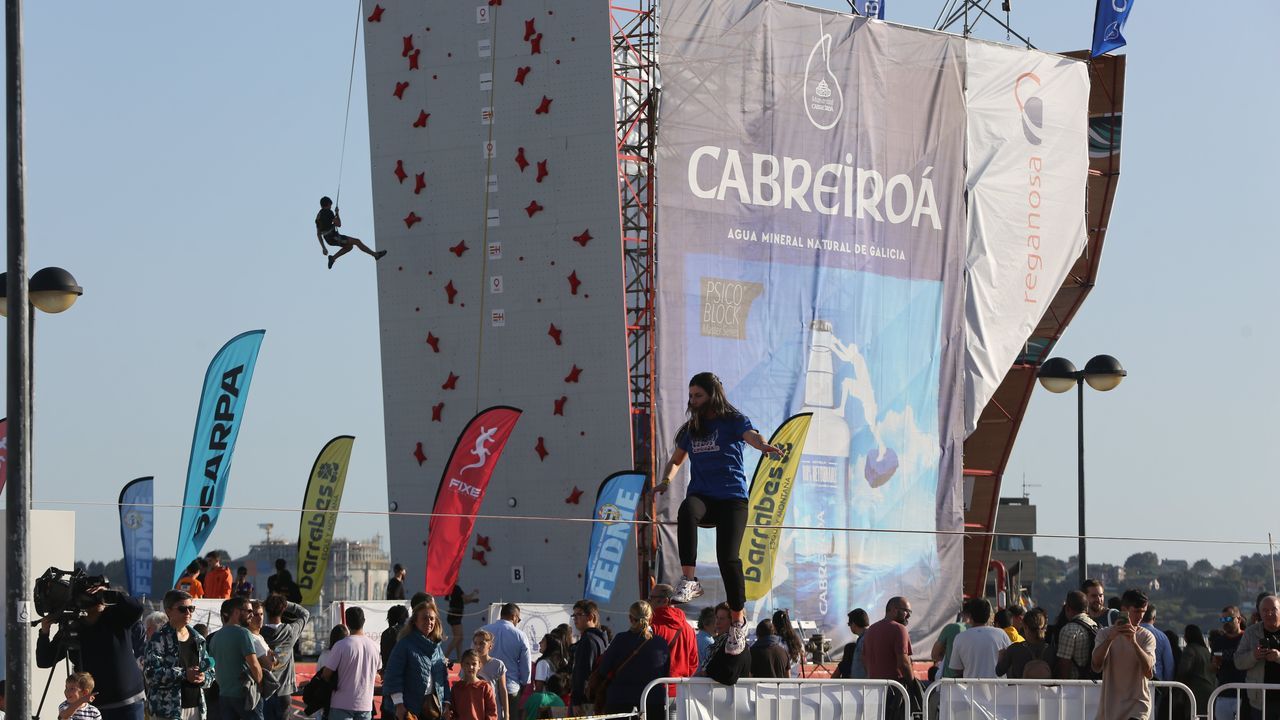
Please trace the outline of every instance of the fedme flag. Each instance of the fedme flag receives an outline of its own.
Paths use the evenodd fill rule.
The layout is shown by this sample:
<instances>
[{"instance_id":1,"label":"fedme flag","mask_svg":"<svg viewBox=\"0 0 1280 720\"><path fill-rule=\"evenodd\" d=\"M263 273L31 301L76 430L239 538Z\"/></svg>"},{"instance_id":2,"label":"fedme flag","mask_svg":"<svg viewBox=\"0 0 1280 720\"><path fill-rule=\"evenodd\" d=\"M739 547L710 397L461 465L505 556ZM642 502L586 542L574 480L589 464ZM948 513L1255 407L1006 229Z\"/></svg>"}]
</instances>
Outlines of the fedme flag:
<instances>
[{"instance_id":1,"label":"fedme flag","mask_svg":"<svg viewBox=\"0 0 1280 720\"><path fill-rule=\"evenodd\" d=\"M627 551L637 508L643 494L646 475L636 471L623 471L611 475L602 482L598 490L593 516L596 520L593 526L589 545L584 584L584 597L599 603L609 603L617 583L617 577Z\"/></svg>"},{"instance_id":2,"label":"fedme flag","mask_svg":"<svg viewBox=\"0 0 1280 720\"><path fill-rule=\"evenodd\" d=\"M238 335L226 343L213 358L206 373L198 408L175 556L174 585L188 565L196 559L215 526L225 497L232 456L240 426L256 361L265 330L255 330Z\"/></svg>"},{"instance_id":3,"label":"fedme flag","mask_svg":"<svg viewBox=\"0 0 1280 720\"><path fill-rule=\"evenodd\" d=\"M354 436L339 436L328 442L321 451L314 462L304 499L299 531L297 567L299 573L297 582L301 592L303 606L317 604L324 579L354 441Z\"/></svg>"},{"instance_id":4,"label":"fedme flag","mask_svg":"<svg viewBox=\"0 0 1280 720\"><path fill-rule=\"evenodd\" d=\"M1127 45L1122 33L1134 0L1098 0L1096 8L1091 57L1095 57Z\"/></svg>"},{"instance_id":5,"label":"fedme flag","mask_svg":"<svg viewBox=\"0 0 1280 720\"><path fill-rule=\"evenodd\" d=\"M747 600L758 600L766 596L773 586L773 572L781 531L760 526L779 526L784 524L790 498L812 418L812 413L802 413L789 418L770 438L769 443L782 450L782 456L778 458L763 454L752 478L748 503L748 523L757 527L750 528L744 536L740 550L740 556L743 563Z\"/></svg>"},{"instance_id":6,"label":"fedme flag","mask_svg":"<svg viewBox=\"0 0 1280 720\"><path fill-rule=\"evenodd\" d=\"M152 588L153 538L154 534L153 477L143 477L131 481L122 488L118 500L124 563L127 579L128 592L132 597L139 598L151 595Z\"/></svg>"},{"instance_id":7,"label":"fedme flag","mask_svg":"<svg viewBox=\"0 0 1280 720\"><path fill-rule=\"evenodd\" d=\"M481 412L470 421L458 438L444 471L436 496L428 531L428 554L425 575L425 592L434 595L448 595L456 582L464 554L490 479L499 457L522 411L506 406L494 406Z\"/></svg>"}]
</instances>

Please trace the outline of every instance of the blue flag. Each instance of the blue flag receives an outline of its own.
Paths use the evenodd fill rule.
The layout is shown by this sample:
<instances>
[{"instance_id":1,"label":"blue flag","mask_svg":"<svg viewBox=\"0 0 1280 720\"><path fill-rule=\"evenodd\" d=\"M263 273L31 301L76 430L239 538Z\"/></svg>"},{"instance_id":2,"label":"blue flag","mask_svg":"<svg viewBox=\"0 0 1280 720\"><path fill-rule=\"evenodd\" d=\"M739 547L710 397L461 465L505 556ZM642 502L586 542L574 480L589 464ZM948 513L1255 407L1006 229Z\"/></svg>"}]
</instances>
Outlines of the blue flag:
<instances>
[{"instance_id":1,"label":"blue flag","mask_svg":"<svg viewBox=\"0 0 1280 720\"><path fill-rule=\"evenodd\" d=\"M1095 16L1091 57L1095 57L1112 50L1125 46L1126 41L1122 34L1123 28L1133 4L1133 0L1098 0Z\"/></svg>"},{"instance_id":2,"label":"blue flag","mask_svg":"<svg viewBox=\"0 0 1280 720\"><path fill-rule=\"evenodd\" d=\"M152 595L153 533L154 528L153 507L153 477L142 477L129 482L120 492L118 503L121 525L121 535L128 593L136 598Z\"/></svg>"},{"instance_id":3,"label":"blue flag","mask_svg":"<svg viewBox=\"0 0 1280 720\"><path fill-rule=\"evenodd\" d=\"M600 521L593 524L585 575L584 597L599 603L609 603L617 582L617 577L628 547L637 508L644 490L646 475L635 471L625 471L612 474L603 481L598 492L593 517Z\"/></svg>"},{"instance_id":4,"label":"blue flag","mask_svg":"<svg viewBox=\"0 0 1280 720\"><path fill-rule=\"evenodd\" d=\"M216 523L224 500L235 442L240 428L254 367L265 330L256 330L241 334L231 340L215 355L206 373L199 405L191 453L176 551L173 583L177 582L188 565L197 558Z\"/></svg>"},{"instance_id":5,"label":"blue flag","mask_svg":"<svg viewBox=\"0 0 1280 720\"><path fill-rule=\"evenodd\" d=\"M857 7L860 14L867 17L882 20L884 19L884 8L885 0L857 0Z\"/></svg>"}]
</instances>

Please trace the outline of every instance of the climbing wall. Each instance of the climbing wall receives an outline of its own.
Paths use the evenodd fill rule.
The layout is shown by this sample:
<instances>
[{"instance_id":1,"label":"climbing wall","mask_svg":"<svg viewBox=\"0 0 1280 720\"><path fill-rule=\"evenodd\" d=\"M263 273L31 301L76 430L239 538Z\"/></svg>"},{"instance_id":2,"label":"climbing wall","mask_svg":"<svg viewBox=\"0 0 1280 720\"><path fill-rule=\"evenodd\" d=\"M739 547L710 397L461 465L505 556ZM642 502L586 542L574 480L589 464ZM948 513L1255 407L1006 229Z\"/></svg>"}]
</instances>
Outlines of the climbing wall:
<instances>
[{"instance_id":1,"label":"climbing wall","mask_svg":"<svg viewBox=\"0 0 1280 720\"><path fill-rule=\"evenodd\" d=\"M608 4L597 0L455 0L433 3L365 0L364 21L376 242L389 253L378 265L387 465L392 557L409 568L408 588L421 589L426 552L427 519L413 514L429 512L455 439L478 410L501 403L523 410L488 489L480 514L588 519L598 484L610 473L631 467L626 349ZM480 519L470 541L459 579L465 590L479 589L482 601L566 602L580 597L590 524L558 521ZM620 572L615 602L624 606L636 597L633 551ZM480 621L469 616L468 631Z\"/></svg>"}]
</instances>

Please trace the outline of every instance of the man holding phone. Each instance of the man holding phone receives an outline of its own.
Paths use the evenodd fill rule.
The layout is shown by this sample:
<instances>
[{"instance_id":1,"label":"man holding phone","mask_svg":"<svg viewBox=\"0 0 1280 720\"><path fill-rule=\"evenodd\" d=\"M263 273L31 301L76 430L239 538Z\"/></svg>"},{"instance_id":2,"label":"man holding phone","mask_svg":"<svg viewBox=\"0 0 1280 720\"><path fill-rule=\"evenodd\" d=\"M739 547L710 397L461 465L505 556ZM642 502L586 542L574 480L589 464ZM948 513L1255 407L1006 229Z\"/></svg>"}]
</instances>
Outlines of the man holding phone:
<instances>
[{"instance_id":1,"label":"man holding phone","mask_svg":"<svg viewBox=\"0 0 1280 720\"><path fill-rule=\"evenodd\" d=\"M1150 716L1152 706L1150 680L1154 674L1156 641L1152 633L1139 625L1148 606L1148 598L1141 590L1129 589L1121 597L1121 610L1111 626L1102 628L1098 632L1092 658L1092 669L1103 674L1098 714L1099 720L1146 718Z\"/></svg>"}]
</instances>

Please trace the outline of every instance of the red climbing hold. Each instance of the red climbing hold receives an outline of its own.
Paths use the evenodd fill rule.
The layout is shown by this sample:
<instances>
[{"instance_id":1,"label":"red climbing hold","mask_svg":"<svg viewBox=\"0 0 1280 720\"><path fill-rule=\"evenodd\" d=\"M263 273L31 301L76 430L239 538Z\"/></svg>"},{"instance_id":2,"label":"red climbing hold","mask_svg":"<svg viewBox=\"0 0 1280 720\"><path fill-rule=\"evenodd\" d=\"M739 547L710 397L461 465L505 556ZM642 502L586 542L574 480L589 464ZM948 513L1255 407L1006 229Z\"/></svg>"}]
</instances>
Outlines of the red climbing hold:
<instances>
[{"instance_id":1,"label":"red climbing hold","mask_svg":"<svg viewBox=\"0 0 1280 720\"><path fill-rule=\"evenodd\" d=\"M428 459L423 450L422 443L417 442L413 456L417 461L420 467Z\"/></svg>"},{"instance_id":2,"label":"red climbing hold","mask_svg":"<svg viewBox=\"0 0 1280 720\"><path fill-rule=\"evenodd\" d=\"M440 353L439 343L439 339L431 333L429 332L427 337L426 342L432 349L434 353Z\"/></svg>"},{"instance_id":3,"label":"red climbing hold","mask_svg":"<svg viewBox=\"0 0 1280 720\"><path fill-rule=\"evenodd\" d=\"M403 99L403 95L405 91L409 86L409 82L397 82L395 87L394 96L398 99Z\"/></svg>"},{"instance_id":4,"label":"red climbing hold","mask_svg":"<svg viewBox=\"0 0 1280 720\"><path fill-rule=\"evenodd\" d=\"M420 49L415 49L408 57L409 64L408 65L410 70L418 70L419 68Z\"/></svg>"},{"instance_id":5,"label":"red climbing hold","mask_svg":"<svg viewBox=\"0 0 1280 720\"><path fill-rule=\"evenodd\" d=\"M548 160L545 159L537 163L537 173L536 182L541 183L544 178L548 176L549 173L547 167Z\"/></svg>"},{"instance_id":6,"label":"red climbing hold","mask_svg":"<svg viewBox=\"0 0 1280 720\"><path fill-rule=\"evenodd\" d=\"M383 13L384 13L385 9L379 5L376 4L371 14L367 18L367 22L381 22Z\"/></svg>"},{"instance_id":7,"label":"red climbing hold","mask_svg":"<svg viewBox=\"0 0 1280 720\"><path fill-rule=\"evenodd\" d=\"M415 182L414 193L419 194L426 188L425 173L415 173Z\"/></svg>"},{"instance_id":8,"label":"red climbing hold","mask_svg":"<svg viewBox=\"0 0 1280 720\"><path fill-rule=\"evenodd\" d=\"M444 390L452 390L456 389L457 381L461 378L450 371L447 380L443 383L442 388Z\"/></svg>"},{"instance_id":9,"label":"red climbing hold","mask_svg":"<svg viewBox=\"0 0 1280 720\"><path fill-rule=\"evenodd\" d=\"M549 453L545 446L544 438L539 435L535 449L541 461L546 459L545 458Z\"/></svg>"},{"instance_id":10,"label":"red climbing hold","mask_svg":"<svg viewBox=\"0 0 1280 720\"><path fill-rule=\"evenodd\" d=\"M413 123L413 127L417 128L426 127L430 114L425 111L426 110L421 110L417 120Z\"/></svg>"},{"instance_id":11,"label":"red climbing hold","mask_svg":"<svg viewBox=\"0 0 1280 720\"><path fill-rule=\"evenodd\" d=\"M578 383L582 370L574 364L569 374L565 377L564 382L569 383Z\"/></svg>"},{"instance_id":12,"label":"red climbing hold","mask_svg":"<svg viewBox=\"0 0 1280 720\"><path fill-rule=\"evenodd\" d=\"M407 228L412 228L414 224L419 222L423 219L411 210L410 212L404 219Z\"/></svg>"},{"instance_id":13,"label":"red climbing hold","mask_svg":"<svg viewBox=\"0 0 1280 720\"><path fill-rule=\"evenodd\" d=\"M585 229L582 234L573 237L573 240L583 247L587 245L589 241L593 239L589 232L589 229Z\"/></svg>"},{"instance_id":14,"label":"red climbing hold","mask_svg":"<svg viewBox=\"0 0 1280 720\"><path fill-rule=\"evenodd\" d=\"M402 160L397 160L397 162L394 173L400 183L403 183L407 176L407 174L404 168Z\"/></svg>"},{"instance_id":15,"label":"red climbing hold","mask_svg":"<svg viewBox=\"0 0 1280 720\"><path fill-rule=\"evenodd\" d=\"M529 41L536 33L535 22L536 18L530 18L524 22L524 34L523 41Z\"/></svg>"},{"instance_id":16,"label":"red climbing hold","mask_svg":"<svg viewBox=\"0 0 1280 720\"><path fill-rule=\"evenodd\" d=\"M502 0L488 0L488 5L491 6L501 6L502 2Z\"/></svg>"},{"instance_id":17,"label":"red climbing hold","mask_svg":"<svg viewBox=\"0 0 1280 720\"><path fill-rule=\"evenodd\" d=\"M552 100L544 95L538 107L535 111L535 115L544 114L548 114Z\"/></svg>"},{"instance_id":18,"label":"red climbing hold","mask_svg":"<svg viewBox=\"0 0 1280 720\"><path fill-rule=\"evenodd\" d=\"M554 407L553 414L556 415L563 416L565 403L567 402L567 396L561 396L560 398L554 401Z\"/></svg>"},{"instance_id":19,"label":"red climbing hold","mask_svg":"<svg viewBox=\"0 0 1280 720\"><path fill-rule=\"evenodd\" d=\"M558 328L552 323L549 329L548 334L554 341L557 346L562 345L561 337L562 333L562 330Z\"/></svg>"},{"instance_id":20,"label":"red climbing hold","mask_svg":"<svg viewBox=\"0 0 1280 720\"><path fill-rule=\"evenodd\" d=\"M581 282L578 278L575 270L568 276L568 280L572 294L577 295Z\"/></svg>"},{"instance_id":21,"label":"red climbing hold","mask_svg":"<svg viewBox=\"0 0 1280 720\"><path fill-rule=\"evenodd\" d=\"M530 202L529 206L526 206L525 210L529 217L531 217L545 208L535 200Z\"/></svg>"},{"instance_id":22,"label":"red climbing hold","mask_svg":"<svg viewBox=\"0 0 1280 720\"><path fill-rule=\"evenodd\" d=\"M515 160L516 163L522 172L528 167L529 163L525 156L525 147L519 147Z\"/></svg>"},{"instance_id":23,"label":"red climbing hold","mask_svg":"<svg viewBox=\"0 0 1280 720\"><path fill-rule=\"evenodd\" d=\"M468 247L464 239L456 245L450 248L450 251L454 253L457 257L461 257L466 251Z\"/></svg>"},{"instance_id":24,"label":"red climbing hold","mask_svg":"<svg viewBox=\"0 0 1280 720\"><path fill-rule=\"evenodd\" d=\"M569 496L565 500L565 504L580 504L580 500L584 492L575 485Z\"/></svg>"},{"instance_id":25,"label":"red climbing hold","mask_svg":"<svg viewBox=\"0 0 1280 720\"><path fill-rule=\"evenodd\" d=\"M527 76L531 71L532 68L528 66L523 66L525 67L518 68L516 73L515 82L523 85Z\"/></svg>"},{"instance_id":26,"label":"red climbing hold","mask_svg":"<svg viewBox=\"0 0 1280 720\"><path fill-rule=\"evenodd\" d=\"M487 566L487 561L485 557L485 551L481 550L477 550L473 549L472 554L472 559L477 562L478 562L483 566Z\"/></svg>"},{"instance_id":27,"label":"red climbing hold","mask_svg":"<svg viewBox=\"0 0 1280 720\"><path fill-rule=\"evenodd\" d=\"M531 50L531 54L535 55L537 54L541 54L541 43L543 35L539 33L530 40Z\"/></svg>"},{"instance_id":28,"label":"red climbing hold","mask_svg":"<svg viewBox=\"0 0 1280 720\"><path fill-rule=\"evenodd\" d=\"M490 542L490 536L485 536L477 534L476 538L475 545L482 548L487 551L491 552L492 548Z\"/></svg>"},{"instance_id":29,"label":"red climbing hold","mask_svg":"<svg viewBox=\"0 0 1280 720\"><path fill-rule=\"evenodd\" d=\"M455 298L458 293L451 280L446 284L445 290L447 294L449 304L454 304Z\"/></svg>"},{"instance_id":30,"label":"red climbing hold","mask_svg":"<svg viewBox=\"0 0 1280 720\"><path fill-rule=\"evenodd\" d=\"M403 37L402 57L408 57L410 53L414 50L413 37L412 35Z\"/></svg>"},{"instance_id":31,"label":"red climbing hold","mask_svg":"<svg viewBox=\"0 0 1280 720\"><path fill-rule=\"evenodd\" d=\"M441 422L443 418L441 418L445 403L441 402L431 407L432 422Z\"/></svg>"}]
</instances>

